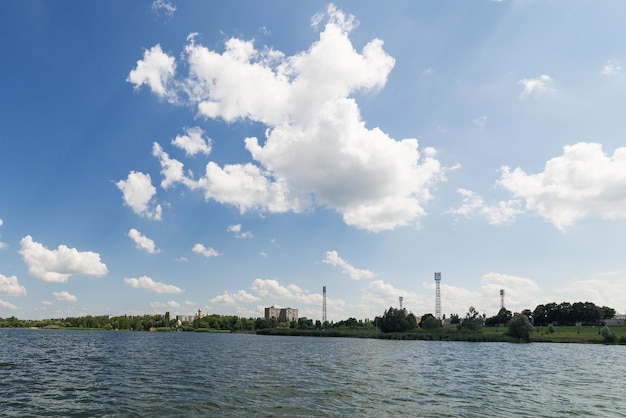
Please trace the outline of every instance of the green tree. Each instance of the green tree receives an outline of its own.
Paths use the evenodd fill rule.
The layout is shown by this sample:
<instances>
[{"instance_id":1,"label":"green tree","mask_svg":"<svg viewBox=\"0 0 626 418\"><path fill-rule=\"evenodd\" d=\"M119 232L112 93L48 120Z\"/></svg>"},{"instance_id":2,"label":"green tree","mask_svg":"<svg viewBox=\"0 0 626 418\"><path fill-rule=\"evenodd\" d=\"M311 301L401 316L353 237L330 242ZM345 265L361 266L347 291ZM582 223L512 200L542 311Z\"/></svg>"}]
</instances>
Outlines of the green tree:
<instances>
[{"instance_id":1,"label":"green tree","mask_svg":"<svg viewBox=\"0 0 626 418\"><path fill-rule=\"evenodd\" d=\"M389 310L385 311L382 318L376 318L376 322L381 331L385 333L392 332L405 332L416 327L417 323L415 316L411 313L408 315L406 309L397 309L390 306Z\"/></svg>"},{"instance_id":2,"label":"green tree","mask_svg":"<svg viewBox=\"0 0 626 418\"><path fill-rule=\"evenodd\" d=\"M616 314L616 310L615 309L604 306L603 306L600 308L601 312L601 319L610 319L614 318Z\"/></svg>"},{"instance_id":3,"label":"green tree","mask_svg":"<svg viewBox=\"0 0 626 418\"><path fill-rule=\"evenodd\" d=\"M420 320L419 326L424 329L433 329L442 327L442 322L436 318L430 313L426 313L428 314L423 315Z\"/></svg>"},{"instance_id":4,"label":"green tree","mask_svg":"<svg viewBox=\"0 0 626 418\"><path fill-rule=\"evenodd\" d=\"M510 311L503 307L500 310L496 316L485 319L485 325L490 326L496 326L502 324L506 324L512 319L513 315Z\"/></svg>"},{"instance_id":5,"label":"green tree","mask_svg":"<svg viewBox=\"0 0 626 418\"><path fill-rule=\"evenodd\" d=\"M458 327L460 329L472 330L476 330L482 325L483 321L478 311L472 306L470 307L464 319L463 319Z\"/></svg>"},{"instance_id":6,"label":"green tree","mask_svg":"<svg viewBox=\"0 0 626 418\"><path fill-rule=\"evenodd\" d=\"M530 336L532 332L533 327L529 320L527 316L522 314L516 314L508 323L508 329L507 334L513 337L526 342L530 342Z\"/></svg>"}]
</instances>

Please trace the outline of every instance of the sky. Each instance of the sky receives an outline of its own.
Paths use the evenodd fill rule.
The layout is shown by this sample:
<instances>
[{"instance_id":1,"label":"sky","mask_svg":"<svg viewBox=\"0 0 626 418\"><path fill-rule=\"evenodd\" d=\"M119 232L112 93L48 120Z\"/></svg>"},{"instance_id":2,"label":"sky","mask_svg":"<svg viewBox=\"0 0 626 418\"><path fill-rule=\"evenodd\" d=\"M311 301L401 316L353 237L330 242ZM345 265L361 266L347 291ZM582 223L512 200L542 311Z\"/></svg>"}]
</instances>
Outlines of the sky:
<instances>
[{"instance_id":1,"label":"sky","mask_svg":"<svg viewBox=\"0 0 626 418\"><path fill-rule=\"evenodd\" d=\"M441 272L441 313L464 315L470 306L491 317L501 308L500 289L505 289L504 306L514 312L551 302L591 302L626 312L626 60L626 3L619 1L395 1L392 6L374 1L257 1L217 2L164 0L95 2L12 0L0 2L0 317L36 319L91 315L191 314L197 311L257 318L270 306L298 308L300 317L322 319L322 287L326 286L328 320L371 319L403 301L403 307L417 315L435 312L435 272Z\"/></svg>"}]
</instances>

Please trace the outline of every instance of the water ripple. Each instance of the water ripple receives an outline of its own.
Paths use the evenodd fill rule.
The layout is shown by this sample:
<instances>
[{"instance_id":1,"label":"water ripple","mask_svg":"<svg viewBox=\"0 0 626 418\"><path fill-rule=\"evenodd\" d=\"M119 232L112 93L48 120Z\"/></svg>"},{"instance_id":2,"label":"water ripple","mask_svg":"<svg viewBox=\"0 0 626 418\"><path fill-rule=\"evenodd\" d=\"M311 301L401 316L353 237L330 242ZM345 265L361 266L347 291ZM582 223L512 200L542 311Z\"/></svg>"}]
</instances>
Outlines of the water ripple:
<instances>
[{"instance_id":1,"label":"water ripple","mask_svg":"<svg viewBox=\"0 0 626 418\"><path fill-rule=\"evenodd\" d=\"M476 343L373 340L194 333L156 333L32 330L0 330L0 415L20 417L34 416L269 416L280 417L333 416L508 417L596 416L621 417L626 409L622 380L626 370L625 362L606 360L623 358L623 347L592 345Z\"/></svg>"}]
</instances>

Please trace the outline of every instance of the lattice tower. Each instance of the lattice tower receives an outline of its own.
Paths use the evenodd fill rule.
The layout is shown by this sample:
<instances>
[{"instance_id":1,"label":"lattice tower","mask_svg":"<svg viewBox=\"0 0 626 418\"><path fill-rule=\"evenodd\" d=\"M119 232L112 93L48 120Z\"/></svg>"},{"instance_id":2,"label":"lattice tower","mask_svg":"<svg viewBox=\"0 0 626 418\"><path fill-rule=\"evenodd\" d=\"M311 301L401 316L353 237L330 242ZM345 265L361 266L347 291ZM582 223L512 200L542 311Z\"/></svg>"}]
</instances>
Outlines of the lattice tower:
<instances>
[{"instance_id":1,"label":"lattice tower","mask_svg":"<svg viewBox=\"0 0 626 418\"><path fill-rule=\"evenodd\" d=\"M437 319L441 319L441 294L440 289L441 273L439 272L435 272L434 277L436 285L435 300L435 316Z\"/></svg>"},{"instance_id":2,"label":"lattice tower","mask_svg":"<svg viewBox=\"0 0 626 418\"><path fill-rule=\"evenodd\" d=\"M327 314L326 295L326 286L323 286L323 301L322 324L322 329L326 330L325 329L327 321Z\"/></svg>"}]
</instances>

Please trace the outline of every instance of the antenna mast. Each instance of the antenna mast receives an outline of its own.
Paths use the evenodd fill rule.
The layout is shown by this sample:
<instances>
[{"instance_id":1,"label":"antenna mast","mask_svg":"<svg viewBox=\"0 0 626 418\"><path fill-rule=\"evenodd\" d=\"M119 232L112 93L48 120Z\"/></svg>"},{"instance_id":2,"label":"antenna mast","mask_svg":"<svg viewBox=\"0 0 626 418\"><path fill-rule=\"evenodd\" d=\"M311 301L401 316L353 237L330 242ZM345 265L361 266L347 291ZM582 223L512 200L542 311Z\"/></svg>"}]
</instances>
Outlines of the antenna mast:
<instances>
[{"instance_id":1,"label":"antenna mast","mask_svg":"<svg viewBox=\"0 0 626 418\"><path fill-rule=\"evenodd\" d=\"M327 319L327 314L326 295L326 286L323 286L323 304L322 323L322 330L325 330Z\"/></svg>"},{"instance_id":2,"label":"antenna mast","mask_svg":"<svg viewBox=\"0 0 626 418\"><path fill-rule=\"evenodd\" d=\"M435 272L434 275L436 285L435 312L435 316L437 319L441 319L441 296L440 289L441 273L439 272Z\"/></svg>"}]
</instances>

